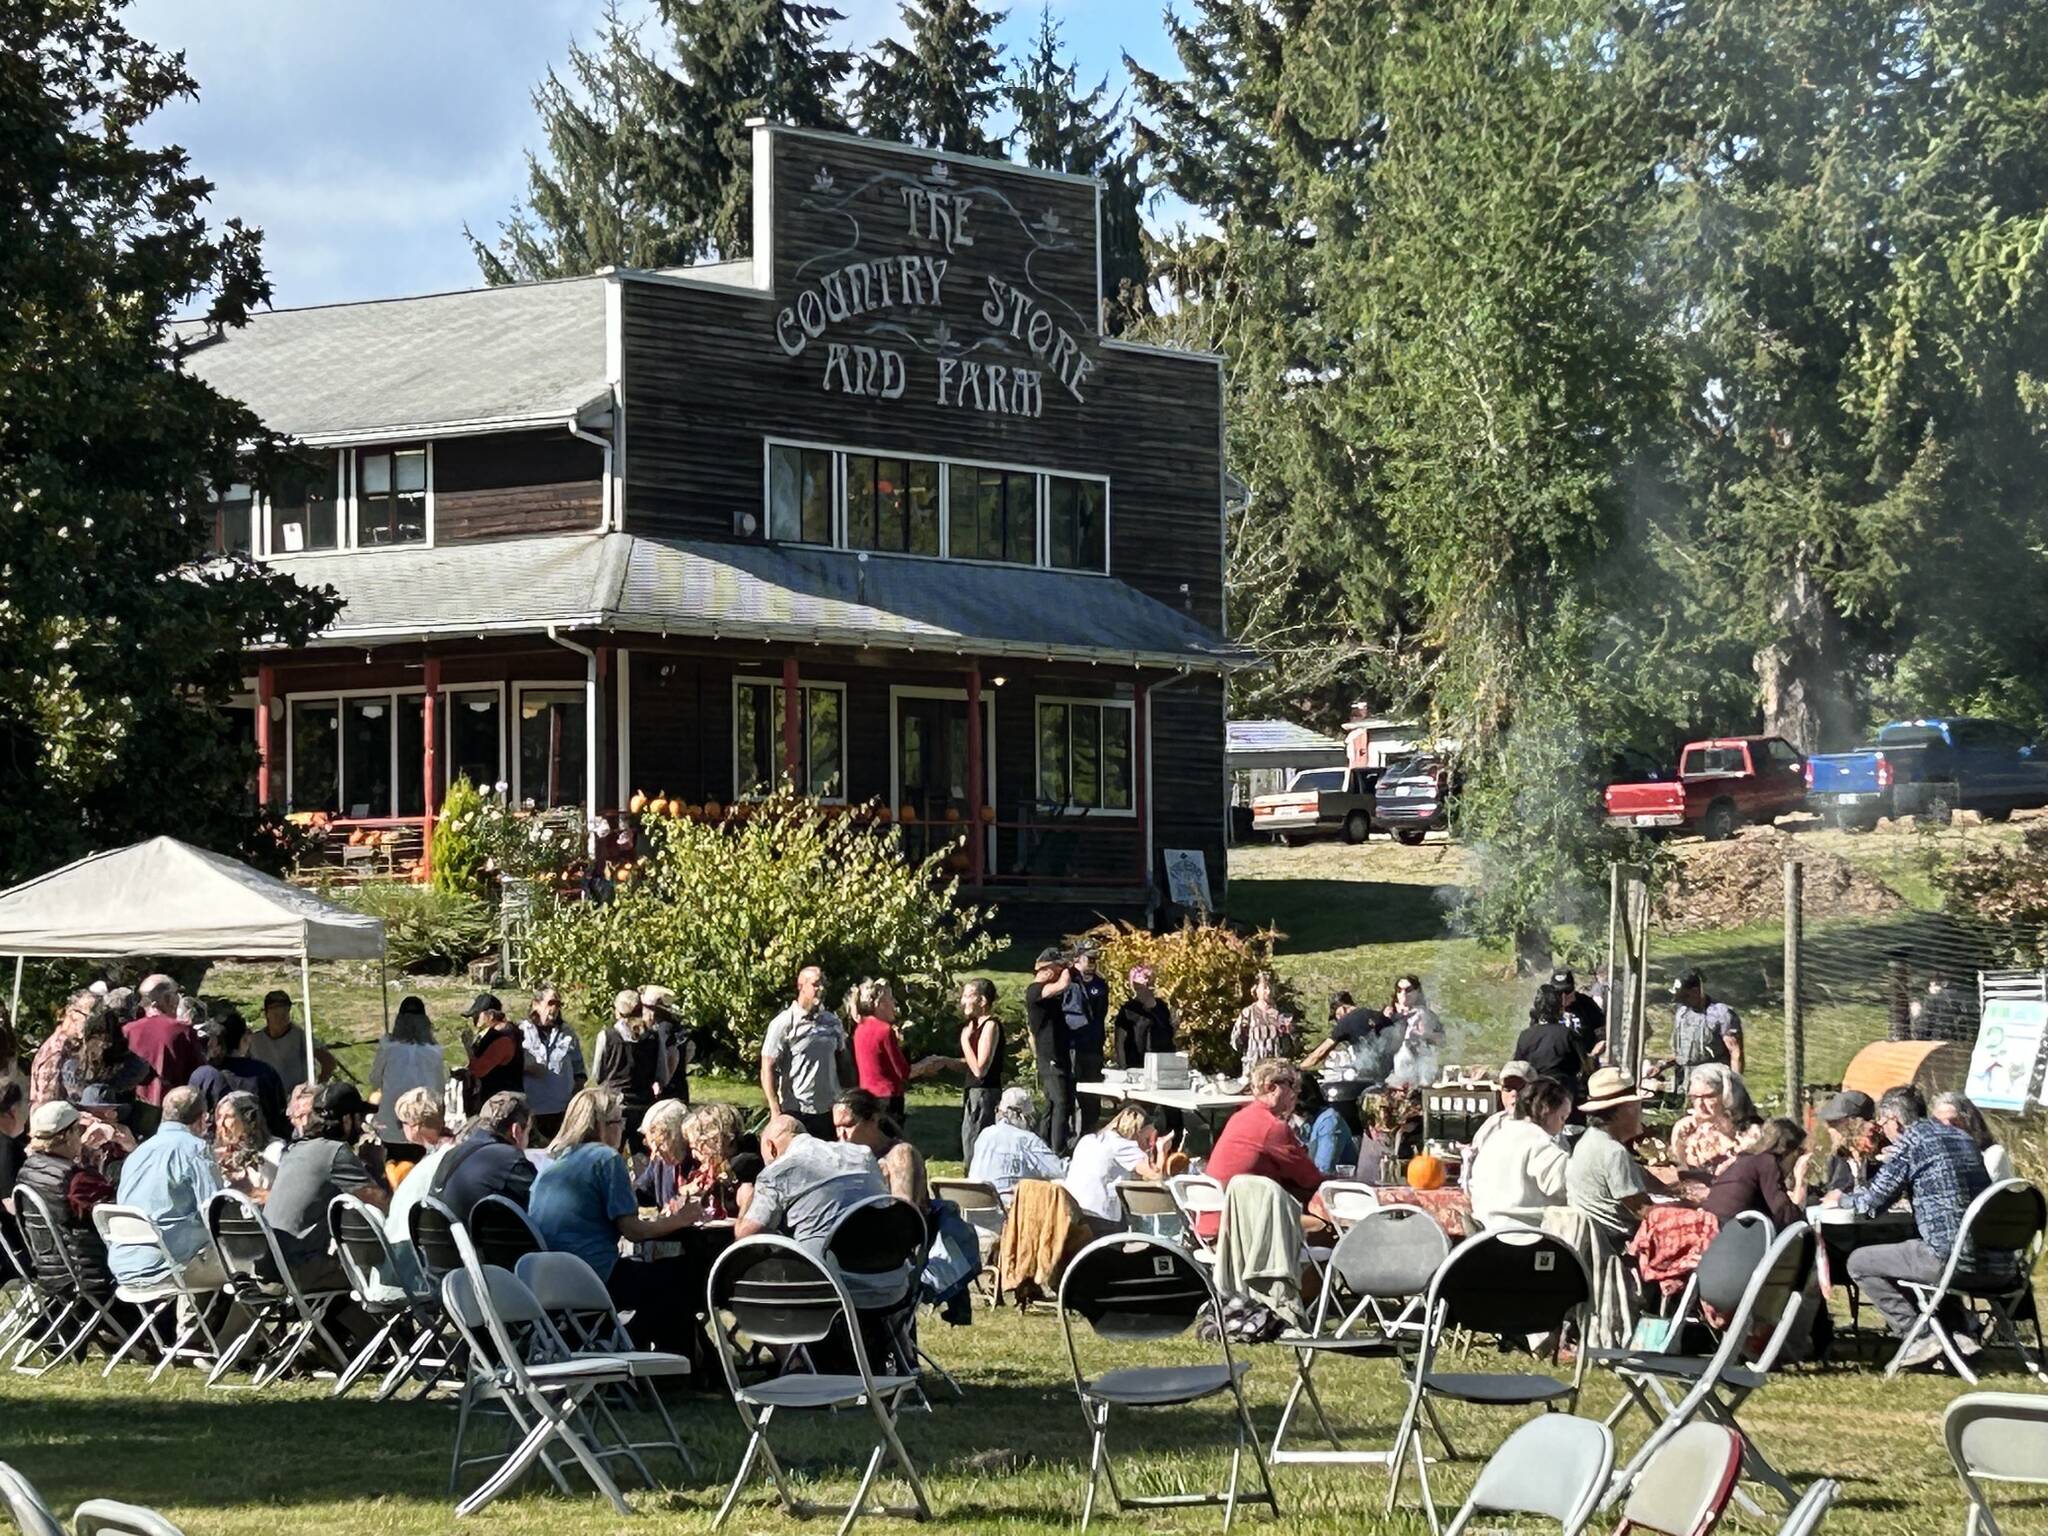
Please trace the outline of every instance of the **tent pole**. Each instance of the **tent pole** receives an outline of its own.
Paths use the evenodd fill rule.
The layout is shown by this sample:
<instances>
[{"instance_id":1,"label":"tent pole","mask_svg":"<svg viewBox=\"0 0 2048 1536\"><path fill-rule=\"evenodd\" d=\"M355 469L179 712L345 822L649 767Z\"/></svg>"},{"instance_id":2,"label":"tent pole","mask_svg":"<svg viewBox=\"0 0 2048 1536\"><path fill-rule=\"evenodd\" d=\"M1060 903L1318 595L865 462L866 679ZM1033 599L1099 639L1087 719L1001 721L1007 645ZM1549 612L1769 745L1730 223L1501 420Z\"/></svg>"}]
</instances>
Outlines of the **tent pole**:
<instances>
[{"instance_id":1,"label":"tent pole","mask_svg":"<svg viewBox=\"0 0 2048 1536\"><path fill-rule=\"evenodd\" d=\"M388 948L380 948L380 996L383 1007L383 1027L385 1036L389 1036L391 1029L390 1008L388 992Z\"/></svg>"},{"instance_id":2,"label":"tent pole","mask_svg":"<svg viewBox=\"0 0 2048 1536\"><path fill-rule=\"evenodd\" d=\"M20 1019L20 1001L23 983L24 965L25 956L17 954L14 970L11 1005L9 1011L9 1022L18 1030Z\"/></svg>"},{"instance_id":3,"label":"tent pole","mask_svg":"<svg viewBox=\"0 0 2048 1536\"><path fill-rule=\"evenodd\" d=\"M307 1068L307 1082L318 1084L317 1065L310 994L310 957L302 951L301 964L302 1000Z\"/></svg>"}]
</instances>

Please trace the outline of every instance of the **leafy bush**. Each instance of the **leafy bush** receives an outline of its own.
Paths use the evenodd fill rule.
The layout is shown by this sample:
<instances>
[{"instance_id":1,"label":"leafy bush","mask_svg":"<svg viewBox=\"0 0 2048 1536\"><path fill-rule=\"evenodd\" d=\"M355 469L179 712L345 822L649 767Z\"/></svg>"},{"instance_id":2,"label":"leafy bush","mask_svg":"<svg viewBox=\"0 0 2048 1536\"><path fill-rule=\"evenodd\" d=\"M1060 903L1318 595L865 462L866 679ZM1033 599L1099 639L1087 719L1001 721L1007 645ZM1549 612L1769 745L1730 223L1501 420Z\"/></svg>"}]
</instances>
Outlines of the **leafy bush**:
<instances>
[{"instance_id":1,"label":"leafy bush","mask_svg":"<svg viewBox=\"0 0 2048 1536\"><path fill-rule=\"evenodd\" d=\"M486 852L476 831L484 797L466 775L461 775L450 785L431 836L431 884L436 891L449 895L476 897L484 894Z\"/></svg>"},{"instance_id":2,"label":"leafy bush","mask_svg":"<svg viewBox=\"0 0 2048 1536\"><path fill-rule=\"evenodd\" d=\"M947 1018L960 974L987 958L997 947L982 928L986 912L958 902L958 881L943 873L950 846L912 862L895 827L882 828L786 792L731 813L719 823L649 817L641 824L642 857L616 871L616 892L610 901L552 905L538 913L527 943L528 967L582 993L594 1010L627 985L666 984L712 1057L735 1063L755 1059L768 1022L791 998L796 971L813 962L825 968L830 998L862 976L888 977L903 1002L905 1029Z\"/></svg>"},{"instance_id":3,"label":"leafy bush","mask_svg":"<svg viewBox=\"0 0 2048 1536\"><path fill-rule=\"evenodd\" d=\"M490 907L473 895L409 883L379 882L333 893L343 904L384 921L388 960L399 971L461 972L473 958L493 948L494 930Z\"/></svg>"},{"instance_id":4,"label":"leafy bush","mask_svg":"<svg viewBox=\"0 0 2048 1536\"><path fill-rule=\"evenodd\" d=\"M2048 826L2028 826L2017 849L1992 848L1937 865L1931 870L1932 882L1941 893L1945 910L2006 929L2003 959L2015 964L2031 966L2048 963Z\"/></svg>"},{"instance_id":5,"label":"leafy bush","mask_svg":"<svg viewBox=\"0 0 2048 1536\"><path fill-rule=\"evenodd\" d=\"M1244 935L1223 924L1189 922L1176 931L1156 935L1126 923L1110 921L1082 935L1099 946L1098 968L1111 987L1111 1015L1132 995L1127 979L1130 968L1141 963L1154 967L1156 991L1172 1005L1177 1022L1177 1042L1197 1069L1207 1072L1234 1070L1241 1060L1228 1041L1233 1023L1251 998L1253 984L1259 971L1272 968L1273 947L1284 935L1270 928ZM1288 983L1276 975L1276 1002L1282 1010L1302 1020L1301 1003Z\"/></svg>"}]
</instances>

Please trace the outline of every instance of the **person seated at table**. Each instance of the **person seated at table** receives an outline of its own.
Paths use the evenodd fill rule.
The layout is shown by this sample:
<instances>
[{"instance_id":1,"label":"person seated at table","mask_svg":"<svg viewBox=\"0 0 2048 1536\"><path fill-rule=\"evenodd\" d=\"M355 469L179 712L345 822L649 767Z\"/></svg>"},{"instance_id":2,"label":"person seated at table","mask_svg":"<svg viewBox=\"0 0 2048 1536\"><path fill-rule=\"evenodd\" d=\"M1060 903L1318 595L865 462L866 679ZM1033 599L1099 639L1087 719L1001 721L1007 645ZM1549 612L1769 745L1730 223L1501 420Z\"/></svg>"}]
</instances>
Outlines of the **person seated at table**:
<instances>
[{"instance_id":1,"label":"person seated at table","mask_svg":"<svg viewBox=\"0 0 2048 1536\"><path fill-rule=\"evenodd\" d=\"M1515 1118L1518 1095L1525 1084L1537 1075L1525 1060L1509 1060L1500 1070L1497 1080L1502 1107L1488 1116L1475 1131L1461 1163L1459 1181L1460 1187L1469 1190L1473 1171L1482 1148L1498 1129Z\"/></svg>"},{"instance_id":2,"label":"person seated at table","mask_svg":"<svg viewBox=\"0 0 2048 1536\"><path fill-rule=\"evenodd\" d=\"M326 1212L335 1195L349 1193L382 1213L391 1198L381 1178L381 1147L363 1137L371 1109L351 1082L327 1082L318 1088L302 1137L284 1150L264 1211L302 1291L343 1291L347 1284L339 1261L330 1250ZM365 1151L379 1164L374 1171L365 1160Z\"/></svg>"},{"instance_id":3,"label":"person seated at table","mask_svg":"<svg viewBox=\"0 0 2048 1536\"><path fill-rule=\"evenodd\" d=\"M929 1199L929 1187L922 1153L901 1135L897 1123L885 1117L885 1105L879 1097L865 1089L855 1088L843 1091L835 1100L832 1112L836 1139L865 1148L874 1156L891 1193L924 1211Z\"/></svg>"},{"instance_id":4,"label":"person seated at table","mask_svg":"<svg viewBox=\"0 0 2048 1536\"><path fill-rule=\"evenodd\" d=\"M1617 1253L1626 1248L1654 1200L1651 1177L1629 1148L1643 1131L1641 1106L1646 1097L1623 1070L1609 1067L1594 1071L1587 1087L1589 1097L1578 1105L1588 1124L1571 1153L1566 1172L1566 1204L1584 1213Z\"/></svg>"},{"instance_id":5,"label":"person seated at table","mask_svg":"<svg viewBox=\"0 0 2048 1536\"><path fill-rule=\"evenodd\" d=\"M1739 1150L1716 1173L1701 1205L1725 1227L1746 1210L1762 1213L1780 1230L1804 1220L1804 1194L1808 1164L1804 1130L1790 1119L1778 1118L1763 1122L1746 1136Z\"/></svg>"},{"instance_id":6,"label":"person seated at table","mask_svg":"<svg viewBox=\"0 0 2048 1536\"><path fill-rule=\"evenodd\" d=\"M525 1094L503 1090L490 1096L447 1154L437 1162L429 1192L463 1222L480 1199L498 1195L525 1209L537 1177L536 1165L527 1155L531 1118Z\"/></svg>"},{"instance_id":7,"label":"person seated at table","mask_svg":"<svg viewBox=\"0 0 2048 1536\"><path fill-rule=\"evenodd\" d=\"M84 1278L99 1289L111 1289L107 1250L91 1215L96 1206L117 1201L115 1184L91 1167L85 1156L87 1135L105 1137L120 1128L84 1118L78 1108L64 1099L53 1099L37 1107L30 1116L27 1151L16 1176L16 1193L26 1188L41 1197L56 1228L56 1236Z\"/></svg>"},{"instance_id":8,"label":"person seated at table","mask_svg":"<svg viewBox=\"0 0 2048 1536\"><path fill-rule=\"evenodd\" d=\"M1035 1106L1028 1088L1016 1084L1003 1090L993 1123L978 1134L966 1178L992 1186L1007 1205L1020 1181L1031 1179L1059 1182L1065 1178L1069 1162L1057 1156L1035 1130Z\"/></svg>"},{"instance_id":9,"label":"person seated at table","mask_svg":"<svg viewBox=\"0 0 2048 1536\"><path fill-rule=\"evenodd\" d=\"M1925 1097L1911 1084L1889 1089L1877 1103L1876 1124L1891 1151L1866 1188L1844 1197L1830 1191L1823 1203L1845 1207L1866 1218L1882 1214L1902 1198L1909 1198L1916 1236L1901 1242L1858 1247L1847 1260L1848 1277L1880 1311L1893 1335L1903 1337L1919 1318L1920 1304L1901 1281L1931 1285L1939 1280L1954 1247L1968 1206L1991 1185L1982 1156L1966 1132L1927 1118ZM2015 1255L2009 1250L1979 1249L1966 1255L1958 1275L1997 1282L2011 1279ZM1977 1352L1978 1342L1965 1331L1960 1307L1952 1298L1943 1306L1943 1320L1965 1356ZM1939 1340L1929 1330L1899 1361L1901 1369L1929 1364L1942 1354Z\"/></svg>"},{"instance_id":10,"label":"person seated at table","mask_svg":"<svg viewBox=\"0 0 2048 1536\"><path fill-rule=\"evenodd\" d=\"M1693 1068L1687 1079L1688 1112L1675 1123L1669 1143L1673 1162L1682 1171L1710 1177L1737 1155L1741 1142L1762 1122L1744 1082L1726 1064L1706 1063Z\"/></svg>"},{"instance_id":11,"label":"person seated at table","mask_svg":"<svg viewBox=\"0 0 2048 1536\"><path fill-rule=\"evenodd\" d=\"M582 1257L604 1282L637 1347L679 1353L701 1362L703 1337L692 1298L702 1298L709 1264L701 1253L658 1258L620 1257L620 1242L641 1243L663 1240L701 1221L701 1206L684 1199L656 1215L643 1215L634 1194L629 1168L620 1151L626 1124L623 1096L608 1087L587 1086L573 1095L559 1131L550 1143L551 1159L533 1182L527 1212L549 1248Z\"/></svg>"},{"instance_id":12,"label":"person seated at table","mask_svg":"<svg viewBox=\"0 0 2048 1536\"><path fill-rule=\"evenodd\" d=\"M1468 1191L1474 1215L1489 1224L1499 1219L1538 1224L1544 1208L1566 1204L1569 1155L1559 1138L1572 1110L1572 1100L1562 1084L1537 1076L1522 1085L1516 1097L1514 1114L1467 1154L1471 1175Z\"/></svg>"},{"instance_id":13,"label":"person seated at table","mask_svg":"<svg viewBox=\"0 0 2048 1536\"><path fill-rule=\"evenodd\" d=\"M1339 1166L1355 1169L1358 1160L1359 1136L1362 1128L1359 1107L1361 1084L1347 1080L1323 1084L1314 1074L1302 1074L1296 1113L1299 1135L1320 1172L1326 1177L1336 1177Z\"/></svg>"},{"instance_id":14,"label":"person seated at table","mask_svg":"<svg viewBox=\"0 0 2048 1536\"><path fill-rule=\"evenodd\" d=\"M1997 1141L1981 1112L1971 1099L1960 1092L1951 1090L1938 1094L1930 1103L1930 1117L1938 1122L1961 1130L1970 1137L1983 1156L1988 1177L1994 1184L2017 1177L2011 1153Z\"/></svg>"},{"instance_id":15,"label":"person seated at table","mask_svg":"<svg viewBox=\"0 0 2048 1536\"><path fill-rule=\"evenodd\" d=\"M1292 1063L1272 1057L1255 1066L1248 1085L1253 1100L1234 1112L1221 1131L1205 1165L1205 1172L1223 1186L1240 1174L1255 1174L1273 1179L1304 1207L1311 1219L1305 1223L1313 1235L1328 1222L1318 1194L1323 1175L1312 1158L1287 1128L1298 1097L1300 1072ZM1212 1227L1216 1218L1205 1216L1199 1226Z\"/></svg>"},{"instance_id":16,"label":"person seated at table","mask_svg":"<svg viewBox=\"0 0 2048 1536\"><path fill-rule=\"evenodd\" d=\"M643 1204L660 1207L668 1204L679 1192L691 1166L691 1153L681 1130L692 1108L679 1099L655 1100L638 1121L638 1132L646 1147L647 1161L634 1180L635 1193Z\"/></svg>"},{"instance_id":17,"label":"person seated at table","mask_svg":"<svg viewBox=\"0 0 2048 1536\"><path fill-rule=\"evenodd\" d=\"M1125 1179L1163 1180L1174 1139L1172 1133L1159 1134L1146 1106L1126 1102L1118 1106L1104 1126L1077 1141L1062 1184L1098 1232L1121 1230L1126 1219L1114 1185ZM1305 1158L1297 1142L1294 1150Z\"/></svg>"},{"instance_id":18,"label":"person seated at table","mask_svg":"<svg viewBox=\"0 0 2048 1536\"><path fill-rule=\"evenodd\" d=\"M761 1168L758 1152L746 1159L754 1165L749 1169L742 1166L744 1123L736 1107L728 1103L714 1102L696 1105L680 1127L689 1163L678 1192L701 1203L708 1221L734 1218L740 1208L741 1185L750 1184Z\"/></svg>"},{"instance_id":19,"label":"person seated at table","mask_svg":"<svg viewBox=\"0 0 2048 1536\"><path fill-rule=\"evenodd\" d=\"M205 1046L205 1061L194 1073L188 1085L200 1090L206 1110L211 1114L228 1094L240 1092L253 1094L262 1110L266 1127L282 1128L285 1123L286 1092L281 1078L268 1064L247 1053L249 1027L239 1011L226 1004L212 1016L213 1031Z\"/></svg>"},{"instance_id":20,"label":"person seated at table","mask_svg":"<svg viewBox=\"0 0 2048 1536\"><path fill-rule=\"evenodd\" d=\"M400 1093L391 1109L400 1134L399 1146L411 1152L411 1156L388 1156L386 1180L394 1192L400 1188L413 1170L453 1144L454 1139L447 1130L444 1094L424 1087L415 1087Z\"/></svg>"},{"instance_id":21,"label":"person seated at table","mask_svg":"<svg viewBox=\"0 0 2048 1536\"><path fill-rule=\"evenodd\" d=\"M260 1204L266 1199L287 1142L271 1131L255 1095L245 1092L230 1092L220 1100L213 1113L213 1148L225 1187L235 1189Z\"/></svg>"},{"instance_id":22,"label":"person seated at table","mask_svg":"<svg viewBox=\"0 0 2048 1536\"><path fill-rule=\"evenodd\" d=\"M1836 1093L1815 1113L1829 1136L1830 1154L1824 1181L1825 1190L1843 1195L1850 1194L1866 1185L1876 1168L1880 1141L1874 1124L1876 1105L1869 1095L1852 1089Z\"/></svg>"},{"instance_id":23,"label":"person seated at table","mask_svg":"<svg viewBox=\"0 0 2048 1536\"><path fill-rule=\"evenodd\" d=\"M868 1149L850 1142L813 1137L796 1115L782 1114L772 1117L761 1133L761 1154L765 1163L733 1231L739 1240L765 1231L787 1236L821 1257L833 1232L848 1212L865 1201L891 1194L880 1168ZM854 1273L844 1277L856 1306L887 1306L900 1299L901 1286L880 1278Z\"/></svg>"}]
</instances>

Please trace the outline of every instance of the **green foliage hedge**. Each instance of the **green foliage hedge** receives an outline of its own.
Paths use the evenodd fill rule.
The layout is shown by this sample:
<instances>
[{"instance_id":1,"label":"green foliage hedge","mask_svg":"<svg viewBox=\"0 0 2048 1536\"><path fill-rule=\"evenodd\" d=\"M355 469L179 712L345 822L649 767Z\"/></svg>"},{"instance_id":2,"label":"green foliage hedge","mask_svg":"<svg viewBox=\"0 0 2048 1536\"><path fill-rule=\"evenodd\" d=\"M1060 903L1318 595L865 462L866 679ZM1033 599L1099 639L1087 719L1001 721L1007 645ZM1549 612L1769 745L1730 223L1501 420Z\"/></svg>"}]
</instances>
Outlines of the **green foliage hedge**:
<instances>
[{"instance_id":1,"label":"green foliage hedge","mask_svg":"<svg viewBox=\"0 0 2048 1536\"><path fill-rule=\"evenodd\" d=\"M490 907L473 895L410 883L378 882L335 894L337 899L353 909L381 919L385 924L387 957L392 968L400 971L461 972L471 960L493 948L494 928Z\"/></svg>"},{"instance_id":2,"label":"green foliage hedge","mask_svg":"<svg viewBox=\"0 0 2048 1536\"><path fill-rule=\"evenodd\" d=\"M1150 964L1156 972L1155 991L1172 1005L1176 1020L1176 1042L1197 1069L1211 1073L1236 1071L1240 1055L1231 1049L1228 1036L1239 1013L1250 1001L1254 981L1259 971L1272 968L1273 947L1283 935L1270 928L1244 935L1221 923L1188 923L1176 931L1157 935L1125 923L1111 921L1082 935L1098 946L1098 970L1111 986L1110 1016L1132 996L1127 976L1134 965ZM1289 984L1278 977L1277 1005L1302 1023L1302 1005ZM1310 1020L1311 1033L1315 1033L1320 1021Z\"/></svg>"}]
</instances>

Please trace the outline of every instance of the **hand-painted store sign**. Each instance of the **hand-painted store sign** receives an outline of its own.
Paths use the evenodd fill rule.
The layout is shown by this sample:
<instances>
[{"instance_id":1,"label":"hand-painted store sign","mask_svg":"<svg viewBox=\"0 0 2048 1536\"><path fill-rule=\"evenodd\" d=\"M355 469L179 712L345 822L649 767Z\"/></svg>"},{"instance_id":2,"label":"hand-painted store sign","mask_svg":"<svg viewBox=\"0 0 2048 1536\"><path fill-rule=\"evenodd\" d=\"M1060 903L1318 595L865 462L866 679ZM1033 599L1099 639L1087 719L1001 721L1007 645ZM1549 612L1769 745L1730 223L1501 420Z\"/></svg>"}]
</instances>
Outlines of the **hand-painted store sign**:
<instances>
[{"instance_id":1,"label":"hand-painted store sign","mask_svg":"<svg viewBox=\"0 0 2048 1536\"><path fill-rule=\"evenodd\" d=\"M820 165L802 200L806 210L844 221L849 241L797 267L801 290L775 314L775 339L786 356L817 358L823 391L897 400L916 389L946 408L1038 418L1049 392L1063 390L1081 404L1097 365L1084 349L1087 320L1033 276L1033 264L1043 253L1075 251L1079 246L1053 209L1032 217L995 185L957 185L950 165L937 161L920 177L894 169L874 172L843 192L829 169ZM898 235L924 249L873 256L864 252L863 213L872 223L880 212L892 244ZM1014 269L991 271L986 253L999 246L1016 252L1014 239L989 240L990 231L1024 236L1023 258ZM963 335L947 318L946 305L967 309L979 328Z\"/></svg>"}]
</instances>

